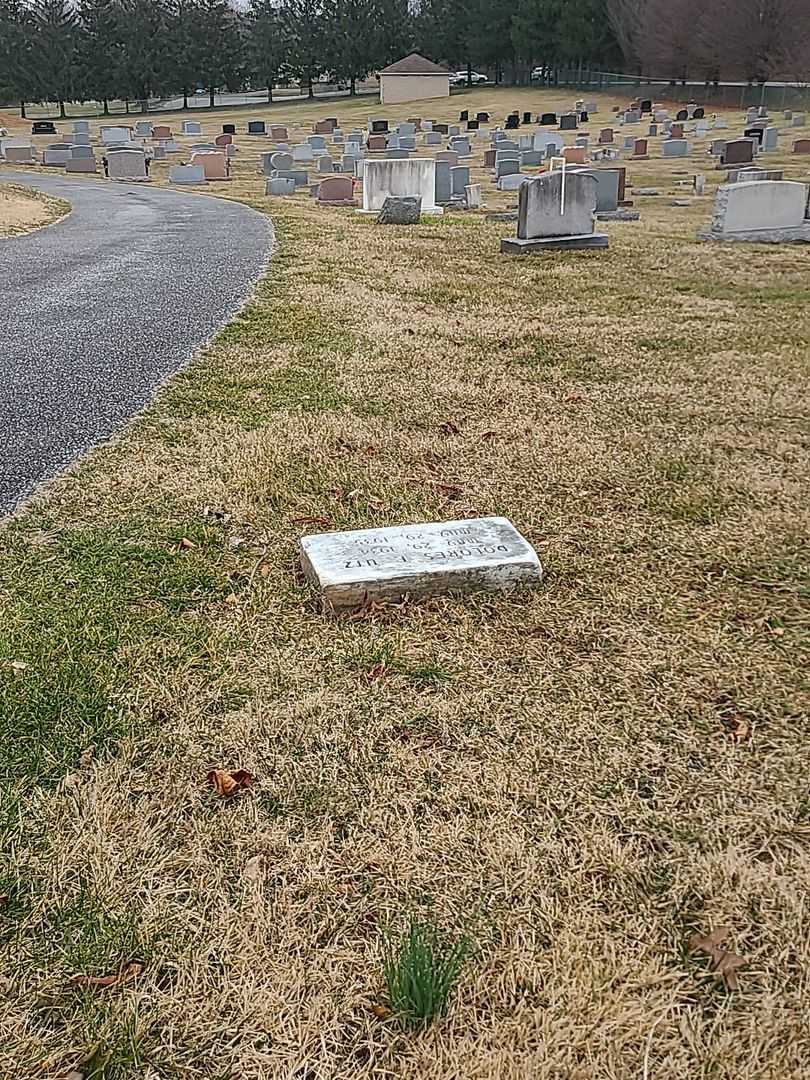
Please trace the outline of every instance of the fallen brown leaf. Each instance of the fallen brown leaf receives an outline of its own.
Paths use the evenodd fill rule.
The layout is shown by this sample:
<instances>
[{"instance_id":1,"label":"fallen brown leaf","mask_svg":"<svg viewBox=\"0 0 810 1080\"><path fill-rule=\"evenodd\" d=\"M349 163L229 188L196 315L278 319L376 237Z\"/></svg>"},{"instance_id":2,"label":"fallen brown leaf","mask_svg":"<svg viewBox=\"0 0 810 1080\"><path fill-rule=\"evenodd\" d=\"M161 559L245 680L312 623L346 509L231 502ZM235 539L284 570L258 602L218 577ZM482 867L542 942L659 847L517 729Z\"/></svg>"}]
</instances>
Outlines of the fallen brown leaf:
<instances>
[{"instance_id":1,"label":"fallen brown leaf","mask_svg":"<svg viewBox=\"0 0 810 1080\"><path fill-rule=\"evenodd\" d=\"M382 1004L376 1003L370 1006L370 1011L378 1018L382 1020L390 1019L393 1015L392 1011L386 1006Z\"/></svg>"},{"instance_id":2,"label":"fallen brown leaf","mask_svg":"<svg viewBox=\"0 0 810 1080\"><path fill-rule=\"evenodd\" d=\"M456 435L460 433L460 429L457 424L450 420L447 420L439 425L439 432L445 435Z\"/></svg>"},{"instance_id":3,"label":"fallen brown leaf","mask_svg":"<svg viewBox=\"0 0 810 1080\"><path fill-rule=\"evenodd\" d=\"M375 681L384 677L387 676L388 672L387 666L385 662L381 662L369 669L366 674L369 681Z\"/></svg>"},{"instance_id":4,"label":"fallen brown leaf","mask_svg":"<svg viewBox=\"0 0 810 1080\"><path fill-rule=\"evenodd\" d=\"M186 549L186 550L195 548L197 545L187 537L183 537L179 542L178 548L182 549Z\"/></svg>"},{"instance_id":5,"label":"fallen brown leaf","mask_svg":"<svg viewBox=\"0 0 810 1080\"><path fill-rule=\"evenodd\" d=\"M498 438L498 432L493 430L484 431L480 436L481 439L487 441L491 441Z\"/></svg>"},{"instance_id":6,"label":"fallen brown leaf","mask_svg":"<svg viewBox=\"0 0 810 1080\"><path fill-rule=\"evenodd\" d=\"M86 988L96 988L103 989L127 984L135 980L143 971L143 964L134 961L125 965L118 973L104 976L73 975L69 981L75 986Z\"/></svg>"},{"instance_id":7,"label":"fallen brown leaf","mask_svg":"<svg viewBox=\"0 0 810 1080\"><path fill-rule=\"evenodd\" d=\"M734 991L740 987L737 973L747 962L745 958L730 950L721 947L722 943L726 940L731 932L731 928L727 926L720 926L706 935L693 934L689 940L689 947L691 951L704 953L710 957L713 971L723 979L728 989Z\"/></svg>"},{"instance_id":8,"label":"fallen brown leaf","mask_svg":"<svg viewBox=\"0 0 810 1080\"><path fill-rule=\"evenodd\" d=\"M251 787L255 782L255 778L248 770L238 769L230 772L222 769L214 769L207 774L207 781L215 790L218 796L225 798L232 797L240 791Z\"/></svg>"}]
</instances>

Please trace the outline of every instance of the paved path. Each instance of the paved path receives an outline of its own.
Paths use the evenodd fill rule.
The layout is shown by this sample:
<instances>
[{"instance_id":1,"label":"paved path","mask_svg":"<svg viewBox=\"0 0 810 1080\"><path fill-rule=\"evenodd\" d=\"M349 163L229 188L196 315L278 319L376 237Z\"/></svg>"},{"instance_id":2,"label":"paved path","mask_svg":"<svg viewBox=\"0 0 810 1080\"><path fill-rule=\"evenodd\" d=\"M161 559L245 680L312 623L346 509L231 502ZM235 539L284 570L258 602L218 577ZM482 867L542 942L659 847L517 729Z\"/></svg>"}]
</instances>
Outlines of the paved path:
<instances>
[{"instance_id":1,"label":"paved path","mask_svg":"<svg viewBox=\"0 0 810 1080\"><path fill-rule=\"evenodd\" d=\"M188 358L238 308L269 257L273 234L268 219L243 205L201 195L127 184L75 180L1 171L0 182L17 182L69 200L74 211L58 224L20 237L0 239L0 516L78 456L114 433L149 400L157 387Z\"/></svg>"}]
</instances>

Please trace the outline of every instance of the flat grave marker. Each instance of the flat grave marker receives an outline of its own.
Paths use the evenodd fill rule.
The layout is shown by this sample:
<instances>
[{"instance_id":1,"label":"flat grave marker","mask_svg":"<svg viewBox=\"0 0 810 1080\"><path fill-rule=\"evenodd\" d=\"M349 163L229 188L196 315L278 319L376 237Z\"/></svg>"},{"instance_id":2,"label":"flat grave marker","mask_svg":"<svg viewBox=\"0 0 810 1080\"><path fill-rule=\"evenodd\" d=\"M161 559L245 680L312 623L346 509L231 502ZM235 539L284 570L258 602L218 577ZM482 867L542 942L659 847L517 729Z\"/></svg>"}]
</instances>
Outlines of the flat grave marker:
<instances>
[{"instance_id":1,"label":"flat grave marker","mask_svg":"<svg viewBox=\"0 0 810 1080\"><path fill-rule=\"evenodd\" d=\"M459 591L498 590L517 585L536 585L541 581L543 570L536 552L506 518L492 517L310 535L301 538L298 546L304 574L320 591L327 605L334 610L357 608L365 603L397 600L407 595L414 598Z\"/></svg>"}]
</instances>

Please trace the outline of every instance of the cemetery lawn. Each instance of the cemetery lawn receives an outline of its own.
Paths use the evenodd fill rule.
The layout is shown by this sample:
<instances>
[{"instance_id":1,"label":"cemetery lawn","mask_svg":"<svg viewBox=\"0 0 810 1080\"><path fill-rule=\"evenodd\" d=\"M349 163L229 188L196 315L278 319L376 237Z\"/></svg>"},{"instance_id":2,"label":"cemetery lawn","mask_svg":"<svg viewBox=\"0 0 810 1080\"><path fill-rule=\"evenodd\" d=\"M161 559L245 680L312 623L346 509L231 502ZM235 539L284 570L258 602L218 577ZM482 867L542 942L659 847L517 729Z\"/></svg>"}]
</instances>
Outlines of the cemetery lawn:
<instances>
[{"instance_id":1,"label":"cemetery lawn","mask_svg":"<svg viewBox=\"0 0 810 1080\"><path fill-rule=\"evenodd\" d=\"M0 238L21 234L51 224L67 214L70 210L69 204L63 200L49 196L17 184L0 184Z\"/></svg>"},{"instance_id":2,"label":"cemetery lawn","mask_svg":"<svg viewBox=\"0 0 810 1080\"><path fill-rule=\"evenodd\" d=\"M247 166L225 193L273 214L278 246L268 274L245 309L121 436L52 484L3 527L0 557L0 694L4 779L0 926L4 936L1 1074L56 1080L75 1068L87 1078L127 1078L579 1080L807 1075L809 808L807 718L809 483L806 248L696 245L711 199L684 210L640 198L641 222L607 224L609 250L514 258L497 251L514 226L456 213L397 230L305 198L266 200ZM536 592L441 599L338 619L324 616L296 567L295 538L307 532L494 514L507 515L537 548L547 575ZM405 1028L385 1011L381 932L414 916L471 939L471 953L445 1017L423 1030ZM688 939L721 928L745 965L729 987ZM217 799L205 779L217 767L250 770L257 783L231 800ZM669 191L672 165L659 159L631 166L634 178ZM465 94L462 106L512 108L529 97ZM71 977L120 974L120 986L76 986Z\"/></svg>"}]
</instances>

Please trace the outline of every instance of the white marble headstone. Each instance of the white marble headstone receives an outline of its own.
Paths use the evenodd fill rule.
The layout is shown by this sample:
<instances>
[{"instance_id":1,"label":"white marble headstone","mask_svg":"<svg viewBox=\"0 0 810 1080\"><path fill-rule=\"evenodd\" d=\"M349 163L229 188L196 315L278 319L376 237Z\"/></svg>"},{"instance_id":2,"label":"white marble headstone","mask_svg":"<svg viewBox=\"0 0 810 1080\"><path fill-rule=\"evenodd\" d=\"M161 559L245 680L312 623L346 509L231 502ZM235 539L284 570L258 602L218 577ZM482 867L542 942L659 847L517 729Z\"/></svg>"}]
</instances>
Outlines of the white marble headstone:
<instances>
[{"instance_id":1,"label":"white marble headstone","mask_svg":"<svg viewBox=\"0 0 810 1080\"><path fill-rule=\"evenodd\" d=\"M506 518L491 517L311 535L300 538L299 545L302 566L308 579L320 589L328 606L336 610L357 607L366 602L393 600L404 596L419 597L456 591L497 590L516 585L538 584L542 576L542 567L535 551Z\"/></svg>"}]
</instances>

